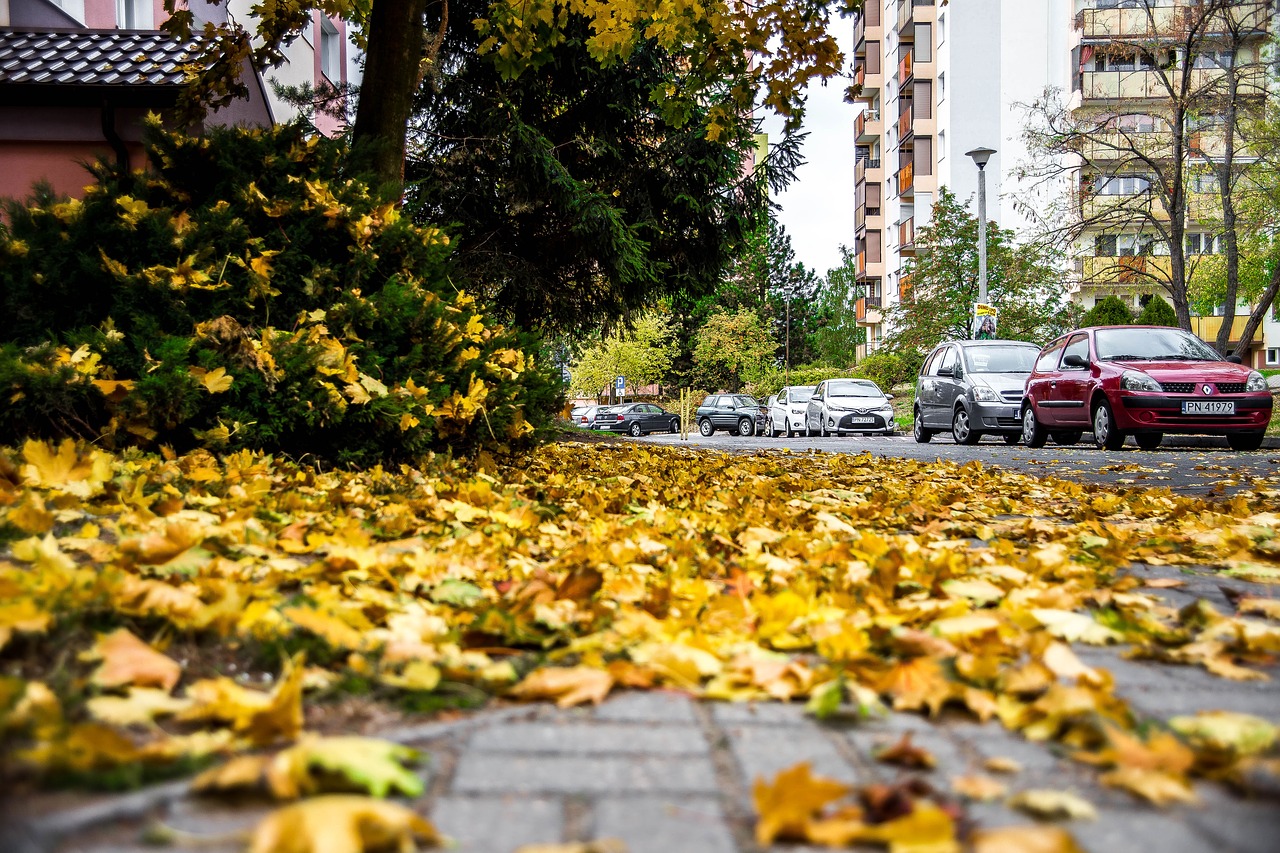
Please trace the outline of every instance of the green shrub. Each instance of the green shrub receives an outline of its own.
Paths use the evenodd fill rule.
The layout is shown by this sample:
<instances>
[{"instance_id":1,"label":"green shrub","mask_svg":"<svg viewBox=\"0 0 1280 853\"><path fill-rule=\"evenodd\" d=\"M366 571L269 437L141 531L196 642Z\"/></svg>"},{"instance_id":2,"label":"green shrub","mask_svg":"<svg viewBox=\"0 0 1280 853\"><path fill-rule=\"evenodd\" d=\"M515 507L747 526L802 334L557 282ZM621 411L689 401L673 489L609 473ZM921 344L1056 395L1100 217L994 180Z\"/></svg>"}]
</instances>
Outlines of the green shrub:
<instances>
[{"instance_id":1,"label":"green shrub","mask_svg":"<svg viewBox=\"0 0 1280 853\"><path fill-rule=\"evenodd\" d=\"M778 393L785 386L814 386L827 379L844 377L852 375L849 369L836 368L821 366L806 365L792 368L789 373L779 368L769 368L759 379L748 386L748 392L762 400Z\"/></svg>"},{"instance_id":2,"label":"green shrub","mask_svg":"<svg viewBox=\"0 0 1280 853\"><path fill-rule=\"evenodd\" d=\"M1082 320L1082 326L1098 326L1134 324L1133 314L1130 308L1116 296L1110 295L1096 302L1093 308L1086 312Z\"/></svg>"},{"instance_id":3,"label":"green shrub","mask_svg":"<svg viewBox=\"0 0 1280 853\"><path fill-rule=\"evenodd\" d=\"M924 356L896 351L884 351L872 354L862 361L854 371L854 375L874 381L883 390L887 392L898 385L911 382L918 373Z\"/></svg>"},{"instance_id":4,"label":"green shrub","mask_svg":"<svg viewBox=\"0 0 1280 853\"><path fill-rule=\"evenodd\" d=\"M250 447L352 463L405 459L445 448L461 453L523 440L557 410L561 386L535 339L488 322L472 297L450 286L448 235L437 229L415 225L346 172L344 146L288 126L266 131L219 130L202 139L168 133L155 126L147 143L151 170L118 177L101 165L84 200L60 201L39 190L27 204L7 204L8 232L0 241L0 444L32 437L81 437L108 445Z\"/></svg>"},{"instance_id":5,"label":"green shrub","mask_svg":"<svg viewBox=\"0 0 1280 853\"><path fill-rule=\"evenodd\" d=\"M1136 321L1136 324L1175 327L1179 326L1175 310L1168 302L1158 295L1152 295L1147 304L1140 313Z\"/></svg>"}]
</instances>

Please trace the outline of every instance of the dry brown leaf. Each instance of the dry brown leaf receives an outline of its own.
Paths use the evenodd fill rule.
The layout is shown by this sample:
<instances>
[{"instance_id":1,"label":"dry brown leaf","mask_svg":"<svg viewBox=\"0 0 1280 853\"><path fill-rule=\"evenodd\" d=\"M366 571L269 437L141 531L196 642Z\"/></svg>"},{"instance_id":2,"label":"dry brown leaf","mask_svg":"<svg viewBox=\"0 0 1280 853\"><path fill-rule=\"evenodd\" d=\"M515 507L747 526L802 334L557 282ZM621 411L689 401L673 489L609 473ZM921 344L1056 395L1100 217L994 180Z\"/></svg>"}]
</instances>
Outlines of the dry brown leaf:
<instances>
[{"instance_id":1,"label":"dry brown leaf","mask_svg":"<svg viewBox=\"0 0 1280 853\"><path fill-rule=\"evenodd\" d=\"M1007 787L1004 783L990 777L982 775L954 776L951 781L952 790L958 794L971 800L984 801L989 801L1001 798L1007 793Z\"/></svg>"},{"instance_id":2,"label":"dry brown leaf","mask_svg":"<svg viewBox=\"0 0 1280 853\"><path fill-rule=\"evenodd\" d=\"M568 668L543 668L533 671L511 689L510 695L518 699L533 700L555 700L559 707L567 707L588 702L598 704L604 700L613 686L613 677L606 671L583 666Z\"/></svg>"},{"instance_id":3,"label":"dry brown leaf","mask_svg":"<svg viewBox=\"0 0 1280 853\"><path fill-rule=\"evenodd\" d=\"M922 769L930 769L936 765L936 758L926 750L912 743L913 733L908 731L904 733L896 743L875 751L874 756L877 761L909 768Z\"/></svg>"},{"instance_id":4,"label":"dry brown leaf","mask_svg":"<svg viewBox=\"0 0 1280 853\"><path fill-rule=\"evenodd\" d=\"M1097 820L1097 813L1092 804L1073 792L1045 789L1035 789L1020 792L1009 798L1006 803L1009 807L1018 809L1039 818L1052 820L1069 819Z\"/></svg>"},{"instance_id":5,"label":"dry brown leaf","mask_svg":"<svg viewBox=\"0 0 1280 853\"><path fill-rule=\"evenodd\" d=\"M121 628L107 635L100 635L97 643L85 657L89 660L102 660L101 664L91 678L92 683L100 687L114 688L132 685L143 687L154 686L170 692L182 676L182 668L178 663L153 649L126 629Z\"/></svg>"},{"instance_id":6,"label":"dry brown leaf","mask_svg":"<svg viewBox=\"0 0 1280 853\"><path fill-rule=\"evenodd\" d=\"M1185 778L1164 771L1133 766L1121 767L1101 775L1099 779L1105 785L1127 790L1158 806L1164 806L1174 802L1192 803L1197 799L1194 790Z\"/></svg>"}]
</instances>

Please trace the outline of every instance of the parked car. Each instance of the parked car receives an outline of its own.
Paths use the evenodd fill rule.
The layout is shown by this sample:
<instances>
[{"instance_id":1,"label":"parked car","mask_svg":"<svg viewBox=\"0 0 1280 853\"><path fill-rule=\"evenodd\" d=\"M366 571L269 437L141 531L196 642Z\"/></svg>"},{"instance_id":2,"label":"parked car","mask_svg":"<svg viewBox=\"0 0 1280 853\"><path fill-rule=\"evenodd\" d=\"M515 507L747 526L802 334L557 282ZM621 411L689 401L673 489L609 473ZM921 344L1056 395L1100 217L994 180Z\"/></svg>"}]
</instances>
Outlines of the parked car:
<instances>
[{"instance_id":1,"label":"parked car","mask_svg":"<svg viewBox=\"0 0 1280 853\"><path fill-rule=\"evenodd\" d=\"M580 409L574 408L573 423L581 428L590 429L594 428L594 421L596 415L602 407L598 405L589 405Z\"/></svg>"},{"instance_id":2,"label":"parked car","mask_svg":"<svg viewBox=\"0 0 1280 853\"><path fill-rule=\"evenodd\" d=\"M844 378L824 381L817 386L806 405L805 430L807 435L840 435L846 432L893 434L895 430L893 409L891 404L892 396L886 394L871 380Z\"/></svg>"},{"instance_id":3,"label":"parked car","mask_svg":"<svg viewBox=\"0 0 1280 853\"><path fill-rule=\"evenodd\" d=\"M734 432L743 436L752 436L764 427L766 409L750 395L740 394L714 394L705 398L696 410L695 417L699 432L704 436L710 436L717 430L722 429Z\"/></svg>"},{"instance_id":4,"label":"parked car","mask_svg":"<svg viewBox=\"0 0 1280 853\"><path fill-rule=\"evenodd\" d=\"M1022 433L1020 410L1025 384L1039 353L1039 347L1028 343L999 340L960 340L940 343L926 359L918 377L913 405L913 436L918 443L928 443L937 432L950 430L957 444L976 444L984 434L999 434L1007 444L1016 444ZM1066 443L1067 434L1060 433L1054 437Z\"/></svg>"},{"instance_id":5,"label":"parked car","mask_svg":"<svg viewBox=\"0 0 1280 853\"><path fill-rule=\"evenodd\" d=\"M594 425L596 429L618 432L624 432L636 437L656 431L678 433L680 426L679 416L651 403L630 403L604 408L596 414Z\"/></svg>"},{"instance_id":6,"label":"parked car","mask_svg":"<svg viewBox=\"0 0 1280 853\"><path fill-rule=\"evenodd\" d=\"M789 386L783 388L778 395L769 399L768 412L764 427L764 435L771 436L783 433L790 437L804 431L807 405L815 390L815 386Z\"/></svg>"},{"instance_id":7,"label":"parked car","mask_svg":"<svg viewBox=\"0 0 1280 853\"><path fill-rule=\"evenodd\" d=\"M1148 326L1114 326L1077 329L1053 341L1041 350L1028 381L1021 409L1023 441L1030 447L1042 447L1047 437L1061 432L1070 436L1092 428L1096 445L1109 450L1119 449L1131 433L1141 450L1155 450L1166 433L1223 435L1234 450L1255 450L1261 445L1274 405L1263 375L1221 355L1198 338L1180 329Z\"/></svg>"}]
</instances>

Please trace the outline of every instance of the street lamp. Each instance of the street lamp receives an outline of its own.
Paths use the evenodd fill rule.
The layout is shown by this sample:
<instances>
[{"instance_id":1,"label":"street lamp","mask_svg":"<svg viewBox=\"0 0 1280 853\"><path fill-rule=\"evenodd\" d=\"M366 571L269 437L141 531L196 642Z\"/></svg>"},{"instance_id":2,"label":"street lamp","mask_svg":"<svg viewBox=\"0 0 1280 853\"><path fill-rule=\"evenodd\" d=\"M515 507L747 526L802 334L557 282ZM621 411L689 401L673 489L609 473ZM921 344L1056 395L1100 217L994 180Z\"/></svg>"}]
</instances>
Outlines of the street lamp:
<instances>
[{"instance_id":1,"label":"street lamp","mask_svg":"<svg viewBox=\"0 0 1280 853\"><path fill-rule=\"evenodd\" d=\"M978 237L979 265L978 278L979 290L977 302L981 305L987 305L987 260L985 167L996 150L984 147L979 147L965 153L972 158L979 170L978 183Z\"/></svg>"}]
</instances>

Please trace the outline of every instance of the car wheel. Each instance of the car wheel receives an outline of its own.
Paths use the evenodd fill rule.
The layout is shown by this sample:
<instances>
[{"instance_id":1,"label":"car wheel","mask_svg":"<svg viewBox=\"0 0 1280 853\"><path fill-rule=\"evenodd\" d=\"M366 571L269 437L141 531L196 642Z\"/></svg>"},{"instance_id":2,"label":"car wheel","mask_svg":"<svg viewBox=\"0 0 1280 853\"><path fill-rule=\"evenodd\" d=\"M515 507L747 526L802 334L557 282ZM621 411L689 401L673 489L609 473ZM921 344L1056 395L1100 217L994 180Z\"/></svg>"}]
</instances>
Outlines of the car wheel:
<instances>
[{"instance_id":1,"label":"car wheel","mask_svg":"<svg viewBox=\"0 0 1280 853\"><path fill-rule=\"evenodd\" d=\"M1022 441L1028 448L1041 448L1046 444L1048 437L1047 431L1039 421L1035 413L1033 405L1029 404L1024 409L1022 418L1023 422Z\"/></svg>"},{"instance_id":2,"label":"car wheel","mask_svg":"<svg viewBox=\"0 0 1280 853\"><path fill-rule=\"evenodd\" d=\"M1082 431L1060 431L1050 434L1056 445L1067 446L1073 445L1079 442L1083 435Z\"/></svg>"},{"instance_id":3,"label":"car wheel","mask_svg":"<svg viewBox=\"0 0 1280 853\"><path fill-rule=\"evenodd\" d=\"M1021 438L1021 433L1004 433L1001 438L1005 444L1011 446L1016 445Z\"/></svg>"},{"instance_id":4,"label":"car wheel","mask_svg":"<svg viewBox=\"0 0 1280 853\"><path fill-rule=\"evenodd\" d=\"M825 417L820 417L820 422L819 431L820 437L828 437L830 433L829 432L827 426L827 422Z\"/></svg>"},{"instance_id":5,"label":"car wheel","mask_svg":"<svg viewBox=\"0 0 1280 853\"><path fill-rule=\"evenodd\" d=\"M740 436L747 437L754 434L754 425L750 419L746 418L741 418L738 423L738 433Z\"/></svg>"},{"instance_id":6,"label":"car wheel","mask_svg":"<svg viewBox=\"0 0 1280 853\"><path fill-rule=\"evenodd\" d=\"M978 443L982 435L979 431L972 429L969 413L962 408L957 408L953 417L952 430L953 438L957 444L974 445Z\"/></svg>"},{"instance_id":7,"label":"car wheel","mask_svg":"<svg viewBox=\"0 0 1280 853\"><path fill-rule=\"evenodd\" d=\"M704 419L698 424L700 434L704 437L708 437L712 436L715 430L711 420Z\"/></svg>"},{"instance_id":8,"label":"car wheel","mask_svg":"<svg viewBox=\"0 0 1280 853\"><path fill-rule=\"evenodd\" d=\"M1252 433L1233 433L1226 436L1229 445L1233 450L1242 451L1252 451L1260 448L1265 436L1265 432L1256 432Z\"/></svg>"},{"instance_id":9,"label":"car wheel","mask_svg":"<svg viewBox=\"0 0 1280 853\"><path fill-rule=\"evenodd\" d=\"M772 438L776 436L776 432L771 414L766 420L764 431L764 436L768 438Z\"/></svg>"},{"instance_id":10,"label":"car wheel","mask_svg":"<svg viewBox=\"0 0 1280 853\"><path fill-rule=\"evenodd\" d=\"M1102 449L1117 451L1123 447L1125 436L1124 432L1116 428L1114 415L1109 403L1104 398L1096 406L1093 413L1093 428L1095 444Z\"/></svg>"},{"instance_id":11,"label":"car wheel","mask_svg":"<svg viewBox=\"0 0 1280 853\"><path fill-rule=\"evenodd\" d=\"M1137 444L1140 449L1146 451L1151 451L1156 449L1160 446L1164 434L1156 432L1157 433L1137 433L1134 437Z\"/></svg>"},{"instance_id":12,"label":"car wheel","mask_svg":"<svg viewBox=\"0 0 1280 853\"><path fill-rule=\"evenodd\" d=\"M629 429L630 435L634 437L640 437L643 432L640 422L633 422Z\"/></svg>"},{"instance_id":13,"label":"car wheel","mask_svg":"<svg viewBox=\"0 0 1280 853\"><path fill-rule=\"evenodd\" d=\"M913 434L914 440L918 443L929 443L935 432L924 427L920 410L916 408L913 413Z\"/></svg>"},{"instance_id":14,"label":"car wheel","mask_svg":"<svg viewBox=\"0 0 1280 853\"><path fill-rule=\"evenodd\" d=\"M680 423L679 419L673 418L670 423L670 427L669 432L673 434L680 432Z\"/></svg>"}]
</instances>

